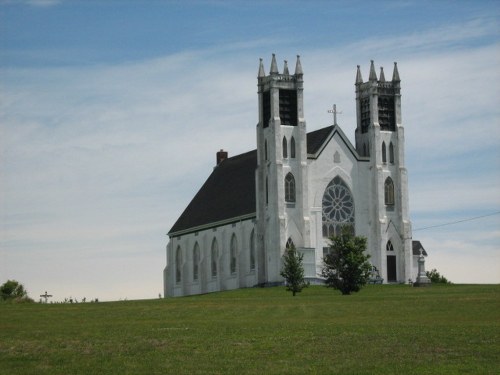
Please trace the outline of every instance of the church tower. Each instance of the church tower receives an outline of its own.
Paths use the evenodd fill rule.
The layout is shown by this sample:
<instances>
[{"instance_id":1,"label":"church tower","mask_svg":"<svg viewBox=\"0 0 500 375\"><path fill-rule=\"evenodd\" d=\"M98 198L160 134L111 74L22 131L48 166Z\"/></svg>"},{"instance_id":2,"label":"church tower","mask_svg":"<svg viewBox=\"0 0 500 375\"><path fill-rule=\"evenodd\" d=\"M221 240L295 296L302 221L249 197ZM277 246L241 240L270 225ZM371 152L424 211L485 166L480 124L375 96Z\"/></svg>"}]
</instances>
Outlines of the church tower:
<instances>
[{"instance_id":1,"label":"church tower","mask_svg":"<svg viewBox=\"0 0 500 375\"><path fill-rule=\"evenodd\" d=\"M368 82L363 82L359 64L357 68L356 81L357 128L355 134L357 154L370 158L371 177L370 198L370 231L368 247L371 254L371 261L379 270L382 277L388 282L405 282L412 277L412 236L408 202L408 183L404 157L404 130L401 114L401 93L400 80L397 64L394 63L392 80L386 81L383 67L378 78L373 61L371 63Z\"/></svg>"},{"instance_id":2,"label":"church tower","mask_svg":"<svg viewBox=\"0 0 500 375\"><path fill-rule=\"evenodd\" d=\"M290 73L286 59L281 74L278 69L275 56L273 53L269 75L265 74L263 63L261 58L258 75L258 91L259 121L257 127L257 168L256 172L257 236L259 267L258 283L273 283L283 281L280 275L281 265L281 257L286 247L292 244L298 248L309 246L310 241L309 234L307 179L307 150L306 127L303 108L303 73L299 55L297 57L294 75Z\"/></svg>"}]
</instances>

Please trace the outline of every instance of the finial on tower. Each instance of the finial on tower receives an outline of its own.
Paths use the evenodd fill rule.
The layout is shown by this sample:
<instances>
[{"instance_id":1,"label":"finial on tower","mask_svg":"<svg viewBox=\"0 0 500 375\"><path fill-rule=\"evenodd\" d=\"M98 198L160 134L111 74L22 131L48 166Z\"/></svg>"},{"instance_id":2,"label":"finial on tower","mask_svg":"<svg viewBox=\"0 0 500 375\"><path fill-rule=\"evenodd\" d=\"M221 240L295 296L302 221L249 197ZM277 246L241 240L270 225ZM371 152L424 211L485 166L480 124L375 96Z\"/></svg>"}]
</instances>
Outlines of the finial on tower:
<instances>
[{"instance_id":1,"label":"finial on tower","mask_svg":"<svg viewBox=\"0 0 500 375\"><path fill-rule=\"evenodd\" d=\"M275 55L273 52L272 57L272 59L270 71L270 74L279 74L279 73L276 61Z\"/></svg>"},{"instance_id":2,"label":"finial on tower","mask_svg":"<svg viewBox=\"0 0 500 375\"><path fill-rule=\"evenodd\" d=\"M295 75L303 75L303 72L300 60L300 55L297 55L297 58L295 71Z\"/></svg>"},{"instance_id":3,"label":"finial on tower","mask_svg":"<svg viewBox=\"0 0 500 375\"><path fill-rule=\"evenodd\" d=\"M381 67L380 76L379 81L381 82L385 82L385 77L383 67Z\"/></svg>"},{"instance_id":4,"label":"finial on tower","mask_svg":"<svg viewBox=\"0 0 500 375\"><path fill-rule=\"evenodd\" d=\"M265 72L263 64L263 60L262 58L258 59L260 60L259 66L258 77L259 78L265 77Z\"/></svg>"},{"instance_id":5,"label":"finial on tower","mask_svg":"<svg viewBox=\"0 0 500 375\"><path fill-rule=\"evenodd\" d=\"M377 76L375 71L374 62L375 61L371 60L370 72L369 77L369 81L377 81Z\"/></svg>"},{"instance_id":6,"label":"finial on tower","mask_svg":"<svg viewBox=\"0 0 500 375\"><path fill-rule=\"evenodd\" d=\"M284 65L283 74L285 75L289 75L289 71L288 67L287 60L284 60Z\"/></svg>"},{"instance_id":7,"label":"finial on tower","mask_svg":"<svg viewBox=\"0 0 500 375\"><path fill-rule=\"evenodd\" d=\"M394 82L400 82L400 79L398 70L397 66L397 62L394 62L394 68L392 80Z\"/></svg>"},{"instance_id":8,"label":"finial on tower","mask_svg":"<svg viewBox=\"0 0 500 375\"><path fill-rule=\"evenodd\" d=\"M362 84L363 82L363 81L360 69L360 65L357 65L357 70L355 84Z\"/></svg>"}]
</instances>

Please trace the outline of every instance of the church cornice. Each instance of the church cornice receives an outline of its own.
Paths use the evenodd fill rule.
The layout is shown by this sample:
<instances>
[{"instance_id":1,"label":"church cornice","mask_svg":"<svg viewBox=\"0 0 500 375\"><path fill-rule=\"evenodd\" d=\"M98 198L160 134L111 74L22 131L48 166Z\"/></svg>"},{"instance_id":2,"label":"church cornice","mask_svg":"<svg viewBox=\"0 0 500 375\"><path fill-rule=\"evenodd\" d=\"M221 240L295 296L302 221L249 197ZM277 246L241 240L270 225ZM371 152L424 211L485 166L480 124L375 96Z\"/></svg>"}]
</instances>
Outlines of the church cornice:
<instances>
[{"instance_id":1,"label":"church cornice","mask_svg":"<svg viewBox=\"0 0 500 375\"><path fill-rule=\"evenodd\" d=\"M256 213L248 214L223 220L202 225L174 232L169 232L167 235L171 238L189 234L219 227L248 220L256 219Z\"/></svg>"}]
</instances>

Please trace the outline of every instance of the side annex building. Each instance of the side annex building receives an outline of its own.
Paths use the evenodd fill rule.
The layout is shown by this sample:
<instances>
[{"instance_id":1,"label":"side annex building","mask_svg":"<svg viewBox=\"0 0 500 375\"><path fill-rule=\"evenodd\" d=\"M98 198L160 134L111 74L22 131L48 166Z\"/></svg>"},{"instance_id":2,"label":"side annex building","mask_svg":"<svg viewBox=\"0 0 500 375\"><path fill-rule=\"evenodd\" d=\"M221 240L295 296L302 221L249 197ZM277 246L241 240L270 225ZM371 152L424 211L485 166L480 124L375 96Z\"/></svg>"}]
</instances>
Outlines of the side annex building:
<instances>
[{"instance_id":1,"label":"side annex building","mask_svg":"<svg viewBox=\"0 0 500 375\"><path fill-rule=\"evenodd\" d=\"M182 296L264 285L277 285L284 282L280 274L284 250L293 244L304 256L303 261L306 278L312 282L321 282L322 259L328 249L329 237L338 233L342 225L352 226L356 235L366 236L371 262L386 283L404 283L417 278L417 261L421 252L427 256L420 242L413 240L408 203L408 179L405 165L404 130L401 114L401 92L399 72L395 62L391 80L386 80L382 67L378 77L372 60L368 80L364 82L358 65L355 81L357 124L353 146L337 124L307 133L303 104L303 69L298 55L294 74L290 74L286 61L280 74L274 53L267 76L261 58L258 73L258 122L256 130L257 149L231 157L223 149L216 153L216 167L168 233L169 241L166 248L167 264L164 270L164 296Z\"/></svg>"}]
</instances>

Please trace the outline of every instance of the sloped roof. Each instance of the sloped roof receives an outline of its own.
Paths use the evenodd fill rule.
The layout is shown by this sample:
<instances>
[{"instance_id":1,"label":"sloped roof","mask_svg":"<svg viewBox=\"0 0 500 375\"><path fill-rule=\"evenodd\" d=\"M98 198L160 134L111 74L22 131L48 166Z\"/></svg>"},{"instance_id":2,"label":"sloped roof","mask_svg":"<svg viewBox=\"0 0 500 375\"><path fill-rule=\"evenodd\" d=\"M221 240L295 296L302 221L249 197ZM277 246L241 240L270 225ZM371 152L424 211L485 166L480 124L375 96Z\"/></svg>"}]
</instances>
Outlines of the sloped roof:
<instances>
[{"instance_id":1,"label":"sloped roof","mask_svg":"<svg viewBox=\"0 0 500 375\"><path fill-rule=\"evenodd\" d=\"M416 240L413 240L412 243L413 256L414 255L420 256L420 249L422 249L422 254L425 256L427 256L427 254L420 241Z\"/></svg>"},{"instance_id":2,"label":"sloped roof","mask_svg":"<svg viewBox=\"0 0 500 375\"><path fill-rule=\"evenodd\" d=\"M170 230L168 235L176 235L193 232L201 228L205 229L211 225L216 226L239 218L255 216L256 212L255 172L257 165L257 152L254 150L249 152L226 159L217 166ZM335 126L329 126L307 134L307 154L316 154L328 139Z\"/></svg>"},{"instance_id":3,"label":"sloped roof","mask_svg":"<svg viewBox=\"0 0 500 375\"><path fill-rule=\"evenodd\" d=\"M229 158L221 162L213 171L204 184L189 204L171 229L169 234L179 232L213 223L220 222L229 219L251 214L256 212L255 171L257 164L257 152L254 150L249 152Z\"/></svg>"}]
</instances>

